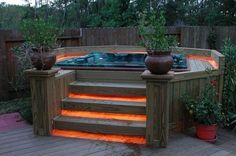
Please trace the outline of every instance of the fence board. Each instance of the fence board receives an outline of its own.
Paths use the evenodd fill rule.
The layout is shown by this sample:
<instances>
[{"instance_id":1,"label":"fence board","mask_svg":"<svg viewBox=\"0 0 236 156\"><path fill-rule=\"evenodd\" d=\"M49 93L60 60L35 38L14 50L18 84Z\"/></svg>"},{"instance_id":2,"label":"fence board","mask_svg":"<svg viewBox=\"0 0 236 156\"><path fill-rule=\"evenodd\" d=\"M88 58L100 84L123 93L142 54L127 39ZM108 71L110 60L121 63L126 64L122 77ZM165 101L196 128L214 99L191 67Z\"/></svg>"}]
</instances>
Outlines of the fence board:
<instances>
[{"instance_id":1,"label":"fence board","mask_svg":"<svg viewBox=\"0 0 236 156\"><path fill-rule=\"evenodd\" d=\"M181 44L183 47L202 48L206 49L210 47L209 46L207 40L209 33L211 30L211 28L210 27L202 26L188 26L184 27L181 27ZM231 38L232 43L236 43L236 37L235 35L236 31L236 27L234 26L217 26L212 28L215 31L216 35L216 49L219 50L220 50L223 45L223 41L226 37Z\"/></svg>"},{"instance_id":2,"label":"fence board","mask_svg":"<svg viewBox=\"0 0 236 156\"><path fill-rule=\"evenodd\" d=\"M6 83L4 82L7 82L6 77L6 73L7 71L5 67L4 69L4 64L6 63L5 48L5 44L4 40L6 32L5 31L1 31L0 29L0 95L4 101L7 97L7 92L5 92L4 88L6 87Z\"/></svg>"}]
</instances>

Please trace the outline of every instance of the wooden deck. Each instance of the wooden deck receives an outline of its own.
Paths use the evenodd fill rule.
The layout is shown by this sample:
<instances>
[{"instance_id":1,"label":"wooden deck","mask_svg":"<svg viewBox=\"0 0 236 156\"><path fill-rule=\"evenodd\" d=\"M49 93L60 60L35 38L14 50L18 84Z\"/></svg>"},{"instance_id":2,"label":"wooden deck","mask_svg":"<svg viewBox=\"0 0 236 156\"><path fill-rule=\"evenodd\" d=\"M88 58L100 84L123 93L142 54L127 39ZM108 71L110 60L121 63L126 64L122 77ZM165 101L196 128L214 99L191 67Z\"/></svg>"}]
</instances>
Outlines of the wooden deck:
<instances>
[{"instance_id":1,"label":"wooden deck","mask_svg":"<svg viewBox=\"0 0 236 156\"><path fill-rule=\"evenodd\" d=\"M24 155L31 156L53 155L58 156L125 156L189 156L236 156L236 134L225 130L220 130L218 140L216 144L209 144L201 141L191 136L191 131L188 135L182 134L171 134L169 143L167 148L158 148L154 149L143 146L137 145L115 143L96 141L55 137L42 137L33 135L32 125L27 127L23 128L0 133L0 155L9 156L20 156Z\"/></svg>"}]
</instances>

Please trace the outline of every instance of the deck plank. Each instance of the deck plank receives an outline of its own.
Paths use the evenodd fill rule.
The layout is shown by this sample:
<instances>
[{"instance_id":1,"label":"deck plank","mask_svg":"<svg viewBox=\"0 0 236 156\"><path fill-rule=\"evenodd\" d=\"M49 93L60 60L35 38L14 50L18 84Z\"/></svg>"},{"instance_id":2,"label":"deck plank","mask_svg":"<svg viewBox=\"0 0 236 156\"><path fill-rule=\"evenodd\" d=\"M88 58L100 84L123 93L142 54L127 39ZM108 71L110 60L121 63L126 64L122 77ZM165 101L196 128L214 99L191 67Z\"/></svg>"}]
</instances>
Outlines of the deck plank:
<instances>
[{"instance_id":1,"label":"deck plank","mask_svg":"<svg viewBox=\"0 0 236 156\"><path fill-rule=\"evenodd\" d=\"M109 148L108 144L110 143L102 142L98 142L96 141L92 142L91 140L90 144L85 144L87 145L79 147L75 146L78 148L72 147L74 146L69 147L62 151L58 151L47 155L48 156L62 156L66 155L70 156L73 155L77 155L81 156L86 155L86 156L92 153L94 153L106 150Z\"/></svg>"},{"instance_id":2,"label":"deck plank","mask_svg":"<svg viewBox=\"0 0 236 156\"><path fill-rule=\"evenodd\" d=\"M25 139L21 141L15 142L10 144L2 145L0 148L0 154L2 154L12 152L16 150L28 149L29 148L36 146L41 146L45 144L51 144L58 141L63 140L63 138L59 138L45 137L32 137L34 138Z\"/></svg>"},{"instance_id":3,"label":"deck plank","mask_svg":"<svg viewBox=\"0 0 236 156\"><path fill-rule=\"evenodd\" d=\"M207 68L212 69L212 66L206 61L196 60L190 59L189 62L190 67L191 71L205 71Z\"/></svg>"},{"instance_id":4,"label":"deck plank","mask_svg":"<svg viewBox=\"0 0 236 156\"><path fill-rule=\"evenodd\" d=\"M10 152L6 155L12 155L16 154L21 155L30 155L34 156L38 155L38 156L50 154L56 152L61 152L61 150L66 150L67 152L68 147L72 147L78 150L78 146L80 148L85 145L89 144L90 142L85 140L83 141L79 141L75 139L64 139L57 141L49 143L50 144L45 144L38 146L33 146L29 148L25 149L21 149L13 152Z\"/></svg>"},{"instance_id":5,"label":"deck plank","mask_svg":"<svg viewBox=\"0 0 236 156\"><path fill-rule=\"evenodd\" d=\"M5 136L12 135L10 136L17 134L22 134L24 132L32 132L32 127L30 126L31 127L24 128L20 128L16 130L13 130L0 132L0 137L2 138L3 137L7 137Z\"/></svg>"},{"instance_id":6,"label":"deck plank","mask_svg":"<svg viewBox=\"0 0 236 156\"><path fill-rule=\"evenodd\" d=\"M24 129L19 129L15 131L12 131L1 133L0 142L1 142L0 149L0 155L7 156L21 155L24 156L46 156L44 155L53 156L108 156L121 156L119 155L128 156L153 156L168 155L183 156L181 155L190 156L199 156L197 155L205 156L232 155L236 155L236 151L235 147L236 143L236 134L233 133L226 130L219 130L219 135L218 140L216 144L209 144L205 142L199 140L195 138L193 133L189 134L171 133L170 139L167 148L152 148L146 147L142 145L136 145L96 141L77 139L57 137L46 137L36 136L32 134L33 128L26 128ZM21 137L21 131L23 135Z\"/></svg>"}]
</instances>

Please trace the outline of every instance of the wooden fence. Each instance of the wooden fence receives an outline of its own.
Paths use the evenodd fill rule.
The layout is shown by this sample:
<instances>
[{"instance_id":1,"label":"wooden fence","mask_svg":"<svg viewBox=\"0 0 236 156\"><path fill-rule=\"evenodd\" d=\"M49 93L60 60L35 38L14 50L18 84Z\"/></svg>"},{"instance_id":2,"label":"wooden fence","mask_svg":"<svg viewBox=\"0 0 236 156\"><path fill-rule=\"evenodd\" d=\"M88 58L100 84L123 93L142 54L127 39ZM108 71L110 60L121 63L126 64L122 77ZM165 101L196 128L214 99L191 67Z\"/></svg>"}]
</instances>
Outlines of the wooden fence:
<instances>
[{"instance_id":1,"label":"wooden fence","mask_svg":"<svg viewBox=\"0 0 236 156\"><path fill-rule=\"evenodd\" d=\"M211 28L210 27L202 26L190 26L188 27L181 27L181 46L185 47L198 48L202 48L206 49L210 47L209 46L207 40L209 33L211 32ZM225 27L221 26L217 26L212 29L214 30L216 37L216 50L220 50L223 44L223 40L226 38L230 38L233 43L236 43L236 27L234 26Z\"/></svg>"},{"instance_id":2,"label":"wooden fence","mask_svg":"<svg viewBox=\"0 0 236 156\"><path fill-rule=\"evenodd\" d=\"M106 45L138 45L140 40L137 30L137 28L133 27L122 27L120 28L87 28L81 30L82 34L81 43L83 46L87 46ZM167 27L167 34L176 36L177 40L180 41L180 30L182 30L178 27Z\"/></svg>"},{"instance_id":3,"label":"wooden fence","mask_svg":"<svg viewBox=\"0 0 236 156\"><path fill-rule=\"evenodd\" d=\"M66 30L63 35L59 38L59 42L62 46L66 47L71 46L84 46L107 45L138 45L140 40L139 36L137 32L137 28L133 27L126 27L122 28L85 28L73 30ZM11 94L9 92L10 88L8 82L14 78L16 69L14 61L14 55L12 51L12 48L19 45L23 42L22 34L20 32L12 30L0 30L0 100L5 100L11 98ZM209 48L207 41L208 36L211 29L210 27L198 26L186 26L182 27L167 27L167 35L175 35L180 45L184 47L201 48ZM236 27L222 27L218 26L214 28L216 35L216 46L218 51L222 45L222 41L227 37L231 38L234 44L236 41Z\"/></svg>"}]
</instances>

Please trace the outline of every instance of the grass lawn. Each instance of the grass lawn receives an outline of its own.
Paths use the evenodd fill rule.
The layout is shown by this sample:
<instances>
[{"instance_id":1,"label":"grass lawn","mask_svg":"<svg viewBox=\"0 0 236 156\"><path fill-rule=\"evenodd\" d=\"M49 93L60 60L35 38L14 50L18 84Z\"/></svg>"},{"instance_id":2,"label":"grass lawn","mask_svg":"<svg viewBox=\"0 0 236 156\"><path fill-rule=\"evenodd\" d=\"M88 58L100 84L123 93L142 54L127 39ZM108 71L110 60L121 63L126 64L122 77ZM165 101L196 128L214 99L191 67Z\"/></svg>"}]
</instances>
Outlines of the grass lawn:
<instances>
[{"instance_id":1,"label":"grass lawn","mask_svg":"<svg viewBox=\"0 0 236 156\"><path fill-rule=\"evenodd\" d=\"M4 101L0 102L0 115L3 114L8 113L19 112L25 120L29 122L30 123L32 123L32 119L31 102L31 98L29 97L27 98L21 98L8 101Z\"/></svg>"}]
</instances>

